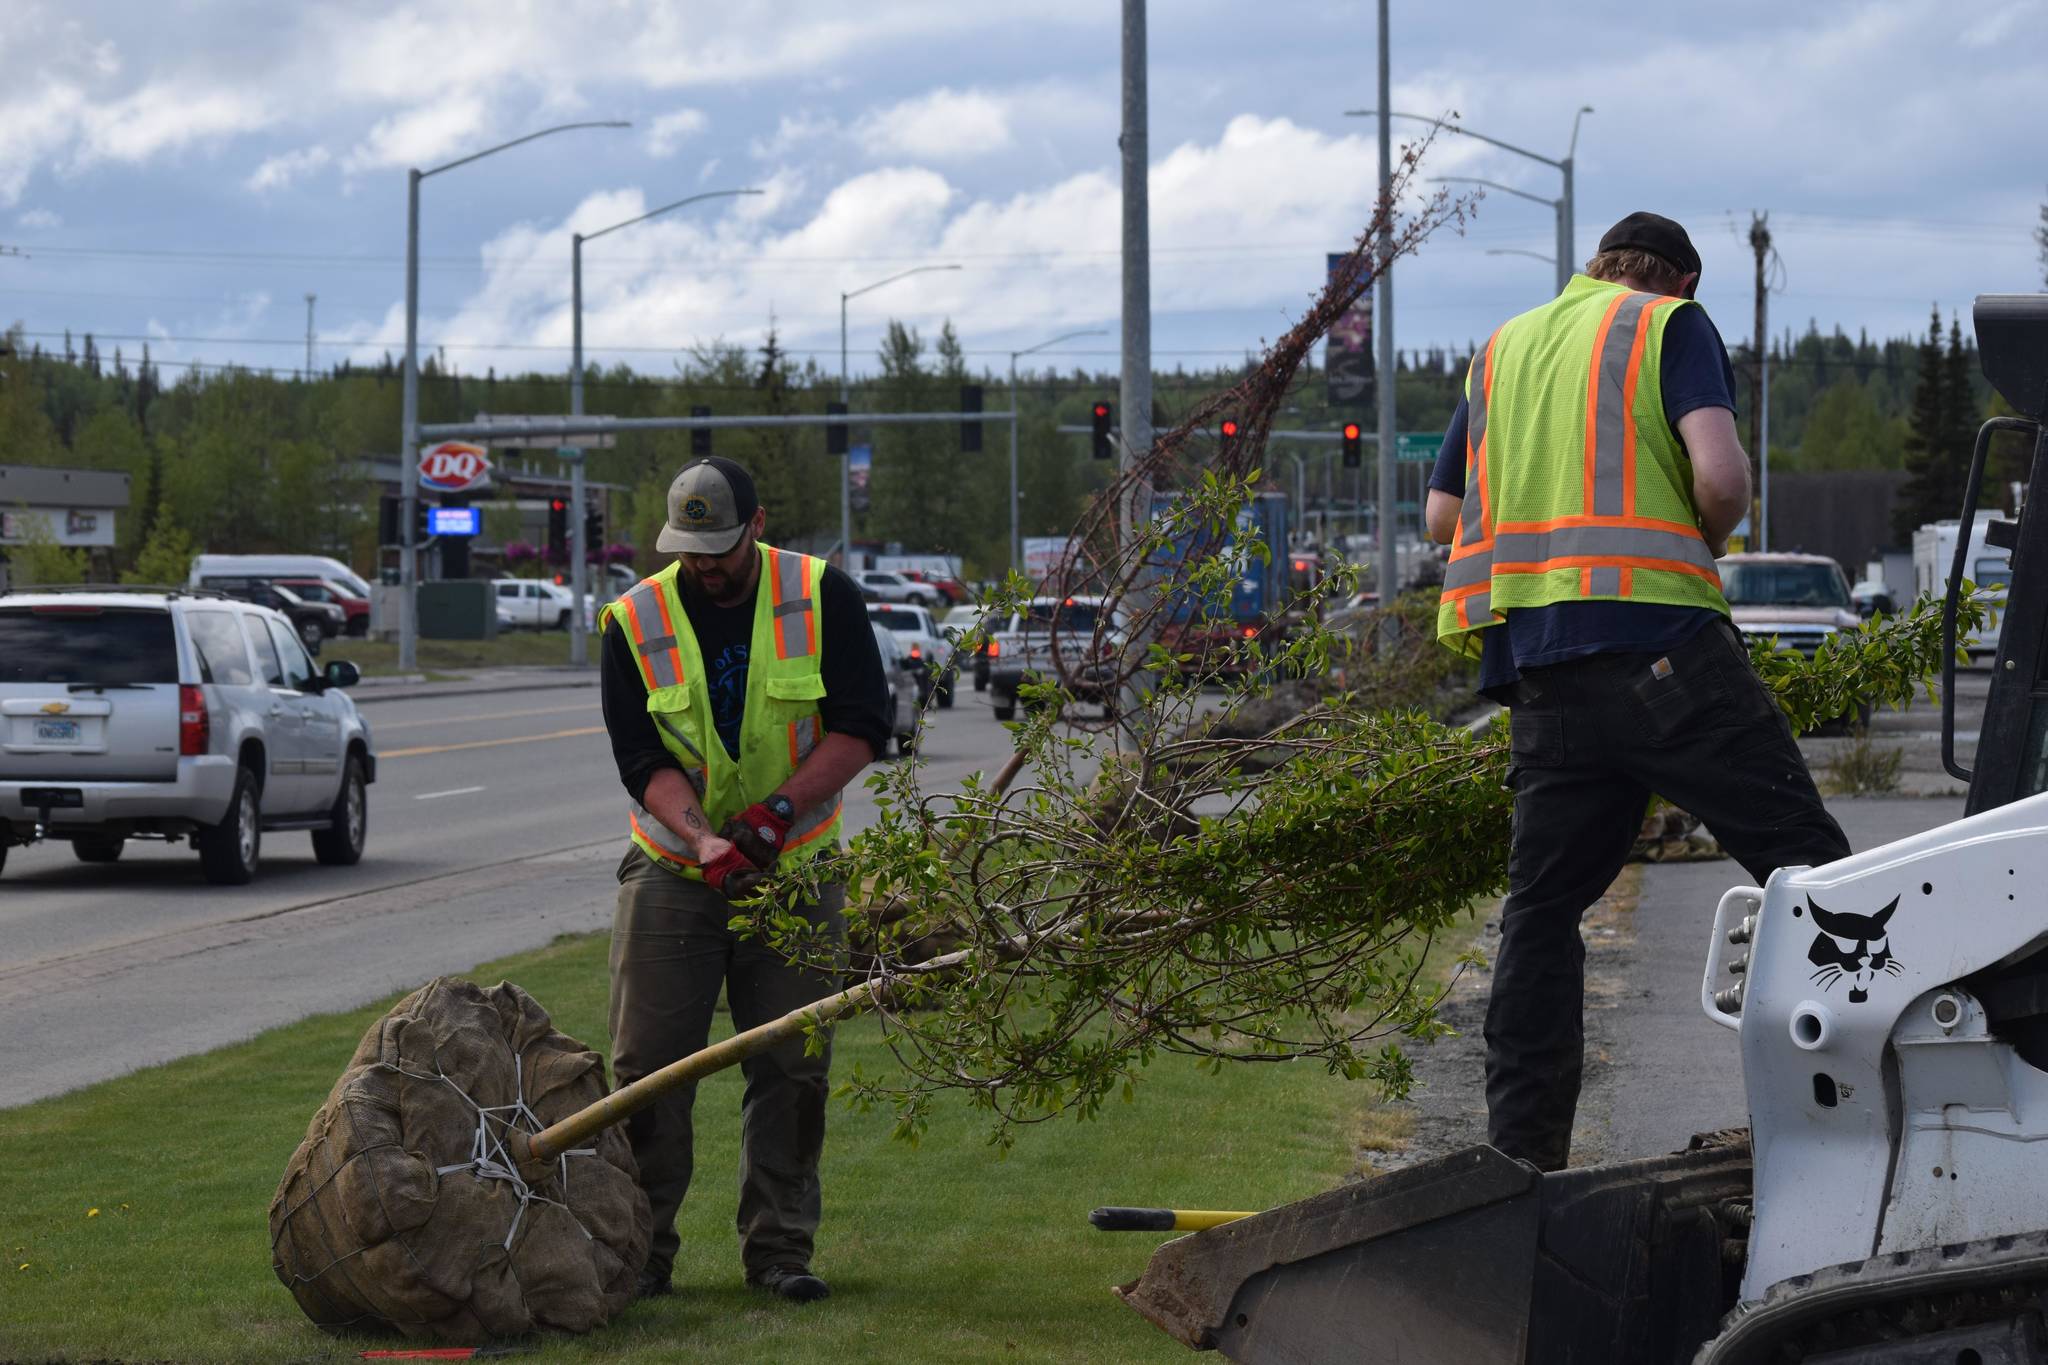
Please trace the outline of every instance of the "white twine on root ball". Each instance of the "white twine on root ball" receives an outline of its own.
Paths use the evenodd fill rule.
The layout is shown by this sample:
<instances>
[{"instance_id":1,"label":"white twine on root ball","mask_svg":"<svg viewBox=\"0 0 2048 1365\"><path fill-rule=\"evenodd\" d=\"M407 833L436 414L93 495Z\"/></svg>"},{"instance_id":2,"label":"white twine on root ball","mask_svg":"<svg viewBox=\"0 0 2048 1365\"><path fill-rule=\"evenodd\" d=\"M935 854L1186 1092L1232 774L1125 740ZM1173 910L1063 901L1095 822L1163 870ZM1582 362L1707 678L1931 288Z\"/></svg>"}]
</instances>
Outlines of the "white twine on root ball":
<instances>
[{"instance_id":1,"label":"white twine on root ball","mask_svg":"<svg viewBox=\"0 0 2048 1365\"><path fill-rule=\"evenodd\" d=\"M520 1202L502 1245L509 1253L528 1205L534 1202L553 1204L567 1212L587 1240L595 1240L565 1202L539 1194L524 1181L502 1135L515 1130L537 1135L545 1126L524 1101L522 1058L515 1052L515 1102L499 1106L480 1106L454 1081L438 1070L431 1075L411 1072L388 1062L380 1065L412 1079L442 1081L476 1112L477 1118L469 1160L436 1167L436 1177L465 1171L477 1178L509 1181ZM596 1147L565 1150L557 1159L562 1193L566 1198L569 1181L569 1156L597 1156Z\"/></svg>"}]
</instances>

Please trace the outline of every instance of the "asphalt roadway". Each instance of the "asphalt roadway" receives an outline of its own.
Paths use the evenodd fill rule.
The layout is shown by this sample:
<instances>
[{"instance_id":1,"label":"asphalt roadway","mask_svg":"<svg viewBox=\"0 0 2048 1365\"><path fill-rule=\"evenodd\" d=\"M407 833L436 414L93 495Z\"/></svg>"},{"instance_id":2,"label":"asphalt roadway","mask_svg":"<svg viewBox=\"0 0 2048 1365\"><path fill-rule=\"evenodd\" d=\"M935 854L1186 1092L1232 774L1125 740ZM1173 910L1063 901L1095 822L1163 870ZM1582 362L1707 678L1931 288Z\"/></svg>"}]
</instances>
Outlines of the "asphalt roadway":
<instances>
[{"instance_id":1,"label":"asphalt roadway","mask_svg":"<svg viewBox=\"0 0 2048 1365\"><path fill-rule=\"evenodd\" d=\"M350 1009L440 975L609 925L615 894L614 870L626 846L624 800L606 740L594 674L562 671L465 683L361 688L355 695L372 727L379 763L365 857L352 869L318 865L306 833L266 834L258 876L247 888L209 886L188 846L131 840L117 865L80 864L66 842L11 850L0 880L0 1019L6 1020L0 1107L19 1104L235 1041L315 1013ZM929 790L954 790L971 771L995 772L1009 752L1009 732L991 718L986 697L962 685L955 708L932 710L919 755ZM863 828L875 815L874 795L858 782L847 790L848 830Z\"/></svg>"}]
</instances>

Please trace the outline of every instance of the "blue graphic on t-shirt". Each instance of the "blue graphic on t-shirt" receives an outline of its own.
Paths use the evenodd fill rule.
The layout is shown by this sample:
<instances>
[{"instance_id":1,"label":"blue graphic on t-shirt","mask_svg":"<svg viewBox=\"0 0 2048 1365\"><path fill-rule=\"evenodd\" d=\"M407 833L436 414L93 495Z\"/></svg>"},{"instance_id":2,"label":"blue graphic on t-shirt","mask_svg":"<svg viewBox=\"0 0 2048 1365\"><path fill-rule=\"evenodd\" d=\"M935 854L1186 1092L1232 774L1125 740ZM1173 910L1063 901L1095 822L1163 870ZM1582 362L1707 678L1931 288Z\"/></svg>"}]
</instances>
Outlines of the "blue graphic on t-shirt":
<instances>
[{"instance_id":1,"label":"blue graphic on t-shirt","mask_svg":"<svg viewBox=\"0 0 2048 1365\"><path fill-rule=\"evenodd\" d=\"M710 664L708 683L715 727L723 745L732 759L739 759L747 685L750 643L743 642L729 645L719 652Z\"/></svg>"}]
</instances>

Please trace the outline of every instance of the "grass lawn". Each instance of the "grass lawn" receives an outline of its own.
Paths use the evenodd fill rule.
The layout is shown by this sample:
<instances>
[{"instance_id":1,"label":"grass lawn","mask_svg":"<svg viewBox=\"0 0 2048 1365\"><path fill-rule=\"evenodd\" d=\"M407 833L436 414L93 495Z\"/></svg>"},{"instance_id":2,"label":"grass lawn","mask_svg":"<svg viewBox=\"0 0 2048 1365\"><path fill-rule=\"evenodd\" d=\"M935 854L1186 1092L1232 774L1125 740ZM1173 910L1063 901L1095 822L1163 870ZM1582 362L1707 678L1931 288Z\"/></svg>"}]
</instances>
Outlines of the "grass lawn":
<instances>
[{"instance_id":1,"label":"grass lawn","mask_svg":"<svg viewBox=\"0 0 2048 1365\"><path fill-rule=\"evenodd\" d=\"M502 633L492 641L420 639L417 644L418 671L429 673L459 671L467 669L524 665L569 665L569 634L558 630L521 630ZM332 658L354 661L365 675L398 673L396 642L365 639L336 638L323 644L322 661Z\"/></svg>"},{"instance_id":2,"label":"grass lawn","mask_svg":"<svg viewBox=\"0 0 2048 1365\"><path fill-rule=\"evenodd\" d=\"M742 1286L734 1231L740 1075L728 1071L699 1089L697 1182L682 1214L676 1297L635 1304L611 1327L588 1337L541 1340L534 1360L694 1360L799 1365L803 1362L1186 1361L1190 1355L1112 1298L1108 1286L1138 1276L1160 1235L1095 1233L1084 1220L1091 1206L1116 1203L1259 1209L1330 1187L1352 1168L1366 1094L1311 1065L1241 1066L1207 1077L1190 1064L1155 1064L1136 1101L1090 1123L1058 1122L1025 1134L1007 1160L986 1148L986 1126L958 1103L943 1105L921 1147L890 1139L891 1116L833 1108L824 1164L825 1217L816 1267L835 1287L830 1301L803 1309L768 1301ZM390 1004L311 1019L240 1044L0 1115L0 1359L344 1362L392 1340L331 1339L310 1326L270 1271L266 1209L286 1161L360 1036ZM605 1044L606 940L588 935L478 969L477 981L515 980L533 992L568 1034ZM860 1020L841 1027L836 1065L887 1065L875 1025Z\"/></svg>"}]
</instances>

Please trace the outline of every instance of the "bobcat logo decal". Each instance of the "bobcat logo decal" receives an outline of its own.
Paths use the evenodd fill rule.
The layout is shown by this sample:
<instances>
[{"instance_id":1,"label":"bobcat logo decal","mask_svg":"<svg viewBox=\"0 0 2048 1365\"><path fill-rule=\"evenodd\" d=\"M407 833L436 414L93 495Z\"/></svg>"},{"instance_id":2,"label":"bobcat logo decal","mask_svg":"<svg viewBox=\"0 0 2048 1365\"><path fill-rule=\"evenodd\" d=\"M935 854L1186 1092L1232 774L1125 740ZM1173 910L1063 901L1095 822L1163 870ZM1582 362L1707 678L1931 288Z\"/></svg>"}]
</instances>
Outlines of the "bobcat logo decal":
<instances>
[{"instance_id":1,"label":"bobcat logo decal","mask_svg":"<svg viewBox=\"0 0 2048 1365\"><path fill-rule=\"evenodd\" d=\"M1807 958L1818 968L1811 976L1825 991L1844 978L1850 980L1849 1002L1862 1003L1868 999L1868 988L1878 973L1901 974L1901 967L1891 954L1886 924L1899 905L1897 897L1872 916L1827 911L1808 896L1808 907L1819 931L1809 949Z\"/></svg>"}]
</instances>

